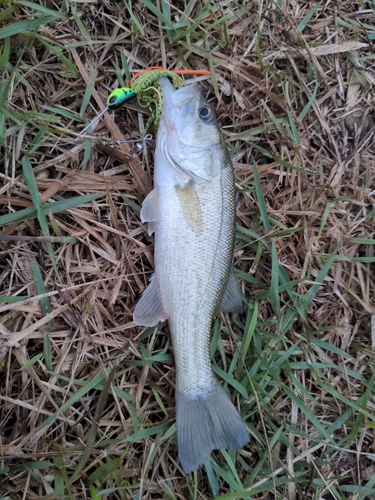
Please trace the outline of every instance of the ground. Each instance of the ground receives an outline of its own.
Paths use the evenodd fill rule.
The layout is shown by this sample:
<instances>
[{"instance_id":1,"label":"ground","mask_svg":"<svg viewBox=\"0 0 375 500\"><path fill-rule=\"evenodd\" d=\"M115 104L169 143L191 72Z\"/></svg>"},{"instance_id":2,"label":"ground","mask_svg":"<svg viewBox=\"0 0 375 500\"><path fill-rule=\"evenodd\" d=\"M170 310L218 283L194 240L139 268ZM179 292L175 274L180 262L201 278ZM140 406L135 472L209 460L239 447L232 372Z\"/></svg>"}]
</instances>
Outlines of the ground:
<instances>
[{"instance_id":1,"label":"ground","mask_svg":"<svg viewBox=\"0 0 375 500\"><path fill-rule=\"evenodd\" d=\"M0 1L0 204L0 383L0 495L2 499L209 499L375 499L374 429L375 425L374 355L375 343L374 268L375 173L374 64L375 2L291 0L237 1L114 1L40 2ZM179 463L176 444L174 391L175 373L168 327L144 328L135 326L131 315L153 271L153 239L140 219L140 205L152 187L154 139L136 146L146 126L149 112L132 101L121 109L104 113L85 140L76 136L104 107L108 95L115 87L128 86L131 75L151 66L212 71L210 76L185 76L186 81L198 80L203 94L213 106L232 157L238 193L235 267L246 301L246 315L223 315L215 320L211 350L214 369L247 423L252 442L239 452L217 451L196 474L185 475ZM103 146L103 140L123 142Z\"/></svg>"}]
</instances>

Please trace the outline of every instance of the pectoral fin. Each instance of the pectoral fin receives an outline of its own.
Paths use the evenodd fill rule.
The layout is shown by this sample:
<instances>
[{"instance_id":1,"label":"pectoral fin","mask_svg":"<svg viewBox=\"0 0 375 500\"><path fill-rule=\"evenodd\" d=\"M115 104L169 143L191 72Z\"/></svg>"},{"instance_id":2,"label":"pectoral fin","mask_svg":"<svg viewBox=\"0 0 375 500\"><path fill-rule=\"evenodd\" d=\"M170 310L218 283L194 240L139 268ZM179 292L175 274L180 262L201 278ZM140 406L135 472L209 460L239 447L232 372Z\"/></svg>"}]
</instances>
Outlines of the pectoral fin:
<instances>
[{"instance_id":1,"label":"pectoral fin","mask_svg":"<svg viewBox=\"0 0 375 500\"><path fill-rule=\"evenodd\" d=\"M143 202L141 211L140 216L142 222L149 222L148 229L148 234L150 235L154 232L154 228L155 224L152 223L156 222L159 218L159 194L158 189L155 188L149 193Z\"/></svg>"},{"instance_id":2,"label":"pectoral fin","mask_svg":"<svg viewBox=\"0 0 375 500\"><path fill-rule=\"evenodd\" d=\"M232 265L232 267L229 276L228 282L220 305L218 311L219 312L230 312L243 313L243 307L241 294L236 277L235 278L234 269Z\"/></svg>"},{"instance_id":3,"label":"pectoral fin","mask_svg":"<svg viewBox=\"0 0 375 500\"><path fill-rule=\"evenodd\" d=\"M163 308L155 278L153 274L149 284L135 308L133 315L133 320L137 325L148 326L156 326L160 321L164 321L168 318Z\"/></svg>"},{"instance_id":4,"label":"pectoral fin","mask_svg":"<svg viewBox=\"0 0 375 500\"><path fill-rule=\"evenodd\" d=\"M193 181L189 181L185 187L181 188L177 186L176 189L180 200L183 213L187 224L197 232L201 231L202 220L202 216L200 202L197 194L195 188Z\"/></svg>"}]
</instances>

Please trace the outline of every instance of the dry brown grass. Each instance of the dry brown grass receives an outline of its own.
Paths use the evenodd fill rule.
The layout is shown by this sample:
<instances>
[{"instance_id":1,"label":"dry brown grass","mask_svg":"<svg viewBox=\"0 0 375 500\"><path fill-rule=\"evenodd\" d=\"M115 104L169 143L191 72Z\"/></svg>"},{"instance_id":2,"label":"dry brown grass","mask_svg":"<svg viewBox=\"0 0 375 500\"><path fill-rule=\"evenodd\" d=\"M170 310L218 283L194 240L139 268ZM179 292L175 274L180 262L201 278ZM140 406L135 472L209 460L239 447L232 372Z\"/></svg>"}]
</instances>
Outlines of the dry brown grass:
<instances>
[{"instance_id":1,"label":"dry brown grass","mask_svg":"<svg viewBox=\"0 0 375 500\"><path fill-rule=\"evenodd\" d=\"M41 26L37 31L12 35L8 60L1 70L1 215L36 206L22 173L21 158L30 158L42 204L94 193L104 196L66 210L46 214L51 237L42 233L38 217L4 224L1 233L0 378L0 495L10 499L71 498L219 498L358 499L374 498L374 374L375 324L373 264L375 198L374 83L373 41L375 37L375 15L370 2L328 1L193 2L185 16L186 2L170 2L171 22L200 20L190 33L167 30L157 13L162 2L153 2L157 10L151 11L147 2L99 2L44 4L64 14L62 18ZM89 121L103 108L108 93L122 82L117 77L151 66L184 67L184 59L193 69L211 69L214 78L199 77L204 95L215 105L222 130L233 155L238 194L238 234L235 259L250 308L247 318L223 320L223 341L213 336L220 349L215 361L240 383L248 397L237 396L252 435L252 443L239 453L236 479L228 457L217 453L213 470L200 469L196 479L184 476L178 461L176 442L171 425L174 421L174 368L167 329L141 329L132 322L132 312L153 270L153 242L139 218L139 207L152 186L153 142L134 152L132 142L109 149L96 140L74 142L82 126L81 114ZM105 115L94 131L95 136L125 141L139 138L148 117L128 107ZM36 15L30 4L3 3L3 28ZM245 359L236 356L237 342L248 328L254 303L259 308L258 321ZM59 276L54 270L46 242L51 240ZM254 171L254 164L260 175L265 211ZM46 289L35 283L38 266ZM74 237L76 242L58 243L55 238ZM110 391L108 373L115 367ZM52 57L58 47L65 58ZM105 487L115 490L94 496Z\"/></svg>"}]
</instances>

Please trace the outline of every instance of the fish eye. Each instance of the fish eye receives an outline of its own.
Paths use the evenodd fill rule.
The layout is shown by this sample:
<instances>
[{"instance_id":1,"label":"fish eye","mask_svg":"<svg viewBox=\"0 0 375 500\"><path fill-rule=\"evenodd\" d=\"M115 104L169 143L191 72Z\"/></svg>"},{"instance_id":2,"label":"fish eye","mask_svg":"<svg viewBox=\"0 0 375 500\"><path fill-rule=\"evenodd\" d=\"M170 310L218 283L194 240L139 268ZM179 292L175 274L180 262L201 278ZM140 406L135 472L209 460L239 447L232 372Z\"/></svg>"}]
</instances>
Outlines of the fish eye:
<instances>
[{"instance_id":1,"label":"fish eye","mask_svg":"<svg viewBox=\"0 0 375 500\"><path fill-rule=\"evenodd\" d=\"M215 113L211 107L205 105L200 108L198 113L200 118L204 123L208 123L212 122L215 118Z\"/></svg>"}]
</instances>

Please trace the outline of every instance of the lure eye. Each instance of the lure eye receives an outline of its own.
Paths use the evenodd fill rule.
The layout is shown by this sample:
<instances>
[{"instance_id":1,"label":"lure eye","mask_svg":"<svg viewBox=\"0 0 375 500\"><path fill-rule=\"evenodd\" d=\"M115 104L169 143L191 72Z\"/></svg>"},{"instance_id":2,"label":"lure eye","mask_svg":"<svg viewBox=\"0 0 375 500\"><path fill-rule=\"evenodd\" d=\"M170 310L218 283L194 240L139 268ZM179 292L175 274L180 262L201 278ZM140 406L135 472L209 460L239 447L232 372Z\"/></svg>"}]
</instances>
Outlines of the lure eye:
<instances>
[{"instance_id":1,"label":"lure eye","mask_svg":"<svg viewBox=\"0 0 375 500\"><path fill-rule=\"evenodd\" d=\"M207 106L202 106L199 110L198 114L199 114L200 119L205 123L211 123L215 118L215 113L211 107Z\"/></svg>"},{"instance_id":2,"label":"lure eye","mask_svg":"<svg viewBox=\"0 0 375 500\"><path fill-rule=\"evenodd\" d=\"M116 105L115 104L117 100L117 97L115 96L113 96L108 99L108 104Z\"/></svg>"}]
</instances>

